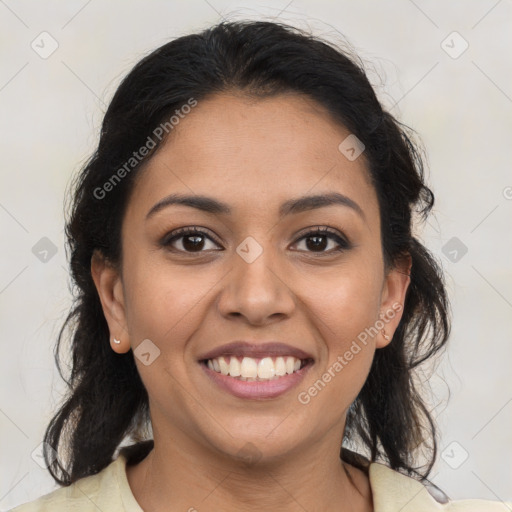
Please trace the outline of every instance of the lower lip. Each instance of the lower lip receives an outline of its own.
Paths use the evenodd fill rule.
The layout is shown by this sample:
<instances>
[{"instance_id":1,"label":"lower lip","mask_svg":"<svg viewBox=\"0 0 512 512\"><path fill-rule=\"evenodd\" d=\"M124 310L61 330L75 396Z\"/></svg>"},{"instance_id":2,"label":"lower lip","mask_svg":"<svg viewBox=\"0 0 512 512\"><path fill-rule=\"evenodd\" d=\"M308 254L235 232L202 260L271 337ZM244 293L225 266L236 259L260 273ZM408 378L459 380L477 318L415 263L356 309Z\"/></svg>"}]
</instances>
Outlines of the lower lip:
<instances>
[{"instance_id":1,"label":"lower lip","mask_svg":"<svg viewBox=\"0 0 512 512\"><path fill-rule=\"evenodd\" d=\"M309 362L301 369L291 374L288 374L277 379L265 381L242 381L232 377L227 376L210 369L205 363L199 363L205 373L216 385L235 396L240 398L251 399L261 399L274 398L283 394L299 384L303 379L311 367L313 363Z\"/></svg>"}]
</instances>

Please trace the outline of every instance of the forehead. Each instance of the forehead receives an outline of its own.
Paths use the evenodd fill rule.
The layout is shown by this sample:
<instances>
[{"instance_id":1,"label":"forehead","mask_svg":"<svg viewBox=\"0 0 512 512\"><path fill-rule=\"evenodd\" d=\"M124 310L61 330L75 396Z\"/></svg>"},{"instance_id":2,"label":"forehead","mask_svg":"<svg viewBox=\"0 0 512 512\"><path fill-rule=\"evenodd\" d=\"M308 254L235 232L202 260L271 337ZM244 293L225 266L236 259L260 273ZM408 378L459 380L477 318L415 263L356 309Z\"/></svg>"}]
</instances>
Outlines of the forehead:
<instances>
[{"instance_id":1,"label":"forehead","mask_svg":"<svg viewBox=\"0 0 512 512\"><path fill-rule=\"evenodd\" d=\"M139 174L131 201L136 203L133 207L144 205L146 209L166 195L175 192L213 196L232 205L234 213L243 213L244 207L267 208L274 202L279 205L291 197L330 192L338 192L350 197L371 214L378 213L375 192L370 182L363 153L358 159L350 160L340 151L339 146L351 133L335 121L324 107L311 99L295 93L284 94L260 99L237 93L221 93L198 102L197 106L181 119L162 146Z\"/></svg>"}]
</instances>

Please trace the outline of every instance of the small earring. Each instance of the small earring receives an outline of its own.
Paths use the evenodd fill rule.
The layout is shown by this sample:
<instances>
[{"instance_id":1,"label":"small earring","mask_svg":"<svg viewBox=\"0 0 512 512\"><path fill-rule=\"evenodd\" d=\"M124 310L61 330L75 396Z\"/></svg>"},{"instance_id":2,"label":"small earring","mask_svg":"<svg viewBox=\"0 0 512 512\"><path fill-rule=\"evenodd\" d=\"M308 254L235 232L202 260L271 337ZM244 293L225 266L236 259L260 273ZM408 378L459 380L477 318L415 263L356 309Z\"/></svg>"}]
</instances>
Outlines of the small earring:
<instances>
[{"instance_id":1,"label":"small earring","mask_svg":"<svg viewBox=\"0 0 512 512\"><path fill-rule=\"evenodd\" d=\"M120 344L121 342L121 340L117 340L115 337L114 340L113 340L115 344Z\"/></svg>"},{"instance_id":2,"label":"small earring","mask_svg":"<svg viewBox=\"0 0 512 512\"><path fill-rule=\"evenodd\" d=\"M386 341L389 341L390 340L390 336L386 334L384 327L381 331L383 336Z\"/></svg>"}]
</instances>

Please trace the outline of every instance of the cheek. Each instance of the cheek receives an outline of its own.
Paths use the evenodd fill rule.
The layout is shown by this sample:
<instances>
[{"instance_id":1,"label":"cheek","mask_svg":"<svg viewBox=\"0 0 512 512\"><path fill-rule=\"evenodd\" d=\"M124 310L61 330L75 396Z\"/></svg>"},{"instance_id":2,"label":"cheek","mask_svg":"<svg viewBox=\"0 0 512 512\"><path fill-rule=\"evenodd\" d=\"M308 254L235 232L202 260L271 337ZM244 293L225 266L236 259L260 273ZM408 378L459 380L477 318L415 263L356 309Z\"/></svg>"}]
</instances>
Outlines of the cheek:
<instances>
[{"instance_id":1,"label":"cheek","mask_svg":"<svg viewBox=\"0 0 512 512\"><path fill-rule=\"evenodd\" d=\"M137 347L148 338L158 349L149 344L151 356L150 364L146 365L142 358L134 357L139 374L150 396L154 409L165 415L170 415L176 420L180 413L188 408L187 402L189 394L184 383L189 379L189 361L185 361L187 350L187 344L204 320L204 305L208 302L209 292L213 290L219 278L205 272L189 268L185 271L171 270L169 263L153 264L150 260L143 265L127 267L125 286L127 293L126 316L131 346L137 356ZM169 402L177 405L173 412L168 409Z\"/></svg>"},{"instance_id":2,"label":"cheek","mask_svg":"<svg viewBox=\"0 0 512 512\"><path fill-rule=\"evenodd\" d=\"M355 285L352 281L342 286L333 286L325 293L316 299L316 306L311 308L317 318L315 322L320 340L320 359L314 373L308 383L308 387L303 387L298 395L299 403L312 405L325 419L329 423L338 421L358 395L366 380L371 367L375 351L374 332L370 329L376 321L379 301L376 297L375 288L371 282L365 283L360 280Z\"/></svg>"},{"instance_id":3,"label":"cheek","mask_svg":"<svg viewBox=\"0 0 512 512\"><path fill-rule=\"evenodd\" d=\"M305 287L308 291L306 308L310 310L312 321L317 329L320 340L319 346L321 358L316 377L321 379L317 387L321 388L324 384L331 390L322 394L325 400L329 396L343 396L346 402L340 405L346 406L354 400L362 387L370 369L375 349L374 337L377 332L372 328L378 319L382 276L376 271L372 272L368 270L379 266L367 266L363 260L361 265L348 265L338 272L320 280L315 280L316 285Z\"/></svg>"},{"instance_id":4,"label":"cheek","mask_svg":"<svg viewBox=\"0 0 512 512\"><path fill-rule=\"evenodd\" d=\"M127 292L126 315L132 344L137 345L142 339L149 338L163 351L175 350L181 347L201 322L202 310L201 304L208 300L208 293L212 292L218 279L209 272L201 270L197 267L171 270L169 263L164 261L157 264L147 260L143 264L133 265L127 265L125 287Z\"/></svg>"},{"instance_id":5,"label":"cheek","mask_svg":"<svg viewBox=\"0 0 512 512\"><path fill-rule=\"evenodd\" d=\"M382 276L377 272L368 270L372 266L365 266L363 261L363 265L347 265L337 271L333 271L315 280L310 280L302 287L306 294L304 298L308 308L318 320L316 323L324 327L324 340L330 340L332 344L342 344L346 341L374 323L378 319L382 280Z\"/></svg>"}]
</instances>

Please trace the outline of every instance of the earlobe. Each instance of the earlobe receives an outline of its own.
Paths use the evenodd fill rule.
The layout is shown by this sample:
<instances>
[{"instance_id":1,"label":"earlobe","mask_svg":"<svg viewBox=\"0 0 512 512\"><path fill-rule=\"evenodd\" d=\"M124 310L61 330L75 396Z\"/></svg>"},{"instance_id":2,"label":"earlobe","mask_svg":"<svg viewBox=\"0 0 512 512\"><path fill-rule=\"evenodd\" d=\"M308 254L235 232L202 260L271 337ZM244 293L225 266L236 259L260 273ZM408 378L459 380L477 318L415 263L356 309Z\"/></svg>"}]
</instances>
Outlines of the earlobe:
<instances>
[{"instance_id":1,"label":"earlobe","mask_svg":"<svg viewBox=\"0 0 512 512\"><path fill-rule=\"evenodd\" d=\"M112 349L119 353L124 353L128 351L130 347L126 322L122 281L118 271L98 250L95 250L91 259L91 274L97 290L101 303L104 315L110 330L110 341Z\"/></svg>"},{"instance_id":2,"label":"earlobe","mask_svg":"<svg viewBox=\"0 0 512 512\"><path fill-rule=\"evenodd\" d=\"M412 265L412 258L408 255L401 258L389 271L385 278L381 298L380 315L380 324L382 327L380 334L376 338L376 348L383 348L392 342L393 336L398 326L403 314L406 295L410 282L410 277Z\"/></svg>"}]
</instances>

